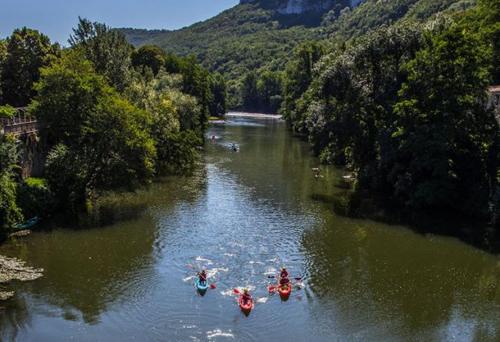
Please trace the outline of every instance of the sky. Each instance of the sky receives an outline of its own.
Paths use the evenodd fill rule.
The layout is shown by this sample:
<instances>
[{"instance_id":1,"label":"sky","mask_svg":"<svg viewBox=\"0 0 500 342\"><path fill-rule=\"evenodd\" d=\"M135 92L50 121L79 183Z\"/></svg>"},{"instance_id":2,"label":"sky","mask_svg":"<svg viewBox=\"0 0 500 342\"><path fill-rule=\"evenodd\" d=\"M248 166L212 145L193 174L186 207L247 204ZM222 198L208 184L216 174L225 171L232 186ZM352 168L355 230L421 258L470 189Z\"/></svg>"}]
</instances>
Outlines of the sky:
<instances>
[{"instance_id":1,"label":"sky","mask_svg":"<svg viewBox=\"0 0 500 342\"><path fill-rule=\"evenodd\" d=\"M0 0L0 37L4 38L12 33L13 29L25 26L36 29L49 36L52 41L67 45L67 40L78 20L78 15L93 21L103 22L112 27L127 27L153 29L177 29L214 16L224 10L237 4L239 0L82 0Z\"/></svg>"}]
</instances>

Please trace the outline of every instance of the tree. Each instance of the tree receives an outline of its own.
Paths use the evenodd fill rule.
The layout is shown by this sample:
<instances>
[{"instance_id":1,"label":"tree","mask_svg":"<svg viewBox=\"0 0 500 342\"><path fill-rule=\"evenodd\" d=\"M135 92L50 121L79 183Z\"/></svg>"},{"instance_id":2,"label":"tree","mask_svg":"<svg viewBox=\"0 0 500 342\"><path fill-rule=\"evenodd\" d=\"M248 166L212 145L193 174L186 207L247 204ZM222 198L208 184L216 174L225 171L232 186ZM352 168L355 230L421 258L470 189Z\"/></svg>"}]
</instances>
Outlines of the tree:
<instances>
[{"instance_id":1,"label":"tree","mask_svg":"<svg viewBox=\"0 0 500 342\"><path fill-rule=\"evenodd\" d=\"M260 101L260 110L270 113L276 113L281 105L282 99L282 82L281 75L276 72L264 71L260 76L257 82L257 87L259 95Z\"/></svg>"},{"instance_id":2,"label":"tree","mask_svg":"<svg viewBox=\"0 0 500 342\"><path fill-rule=\"evenodd\" d=\"M292 124L292 128L297 132L301 133L305 133L304 121L300 114L296 112L296 102L307 90L313 78L313 66L318 62L325 52L324 48L319 42L305 42L296 48L293 59L286 66L284 82L284 95L282 109L284 117Z\"/></svg>"},{"instance_id":3,"label":"tree","mask_svg":"<svg viewBox=\"0 0 500 342\"><path fill-rule=\"evenodd\" d=\"M460 23L464 29L466 29L476 33L481 41L485 44L485 47L491 50L490 60L492 79L493 84L500 84L500 8L498 0L479 0L477 6L463 17Z\"/></svg>"},{"instance_id":4,"label":"tree","mask_svg":"<svg viewBox=\"0 0 500 342\"><path fill-rule=\"evenodd\" d=\"M259 99L259 95L257 87L257 77L254 72L250 72L243 78L243 83L241 89L241 95L243 103L243 107L248 110L253 111L258 110Z\"/></svg>"},{"instance_id":5,"label":"tree","mask_svg":"<svg viewBox=\"0 0 500 342\"><path fill-rule=\"evenodd\" d=\"M223 116L226 112L227 109L226 100L227 95L226 84L224 77L221 74L217 73L211 76L210 89L212 96L212 100L209 106L210 114L213 116Z\"/></svg>"},{"instance_id":6,"label":"tree","mask_svg":"<svg viewBox=\"0 0 500 342\"><path fill-rule=\"evenodd\" d=\"M105 76L110 84L120 91L124 90L129 82L131 61L131 55L133 48L127 41L124 35L117 30L113 30L104 24L95 22L93 23L88 20L79 17L78 27L73 29L73 33L70 37L69 42L72 47L80 49L84 52L85 57L92 62L97 73Z\"/></svg>"},{"instance_id":7,"label":"tree","mask_svg":"<svg viewBox=\"0 0 500 342\"><path fill-rule=\"evenodd\" d=\"M415 59L407 64L408 79L401 88L399 101L394 108L397 115L397 129L392 136L398 147L391 173L391 181L394 185L395 196L414 208L440 208L458 210L474 215L486 215L492 177L488 173L488 162L490 151L498 140L498 124L492 112L486 109L486 89L489 83L489 65L490 55L488 51L476 36L469 33L458 25L452 25L449 29L427 38L425 48L419 51Z\"/></svg>"},{"instance_id":8,"label":"tree","mask_svg":"<svg viewBox=\"0 0 500 342\"><path fill-rule=\"evenodd\" d=\"M143 46L136 50L134 50L131 56L132 66L136 67L146 67L150 68L155 76L157 75L161 68L165 66L166 60L166 53L162 49L157 46L151 45Z\"/></svg>"},{"instance_id":9,"label":"tree","mask_svg":"<svg viewBox=\"0 0 500 342\"><path fill-rule=\"evenodd\" d=\"M123 187L130 188L150 180L154 171L155 147L149 133L151 122L150 115L122 98L106 83L105 79L94 72L92 65L88 62L76 51L70 51L58 62L42 70L40 82L36 86L38 94L31 107L32 112L49 128L49 138L54 147L47 164L49 184L58 198L64 200L63 204L75 210L84 208L99 192Z\"/></svg>"},{"instance_id":10,"label":"tree","mask_svg":"<svg viewBox=\"0 0 500 342\"><path fill-rule=\"evenodd\" d=\"M6 135L0 136L0 237L4 237L12 227L15 224L21 222L23 218L21 210L18 207L16 202L17 192L17 185L15 179L15 171L18 157L17 152L17 148L14 139Z\"/></svg>"},{"instance_id":11,"label":"tree","mask_svg":"<svg viewBox=\"0 0 500 342\"><path fill-rule=\"evenodd\" d=\"M182 80L175 76L161 71L154 79L144 75L138 75L127 91L129 98L141 108L148 111L152 117L150 133L154 140L157 153L156 172L160 175L183 172L192 168L197 158L198 154L196 149L202 142L197 130L199 124L201 109L196 99L192 96L182 93Z\"/></svg>"},{"instance_id":12,"label":"tree","mask_svg":"<svg viewBox=\"0 0 500 342\"><path fill-rule=\"evenodd\" d=\"M13 33L7 40L7 54L2 68L1 81L3 97L3 102L16 107L26 106L34 95L33 84L39 79L40 73L40 68L49 64L51 60L57 53L57 46L51 45L49 38L35 30L24 28L20 29L16 29Z\"/></svg>"}]
</instances>

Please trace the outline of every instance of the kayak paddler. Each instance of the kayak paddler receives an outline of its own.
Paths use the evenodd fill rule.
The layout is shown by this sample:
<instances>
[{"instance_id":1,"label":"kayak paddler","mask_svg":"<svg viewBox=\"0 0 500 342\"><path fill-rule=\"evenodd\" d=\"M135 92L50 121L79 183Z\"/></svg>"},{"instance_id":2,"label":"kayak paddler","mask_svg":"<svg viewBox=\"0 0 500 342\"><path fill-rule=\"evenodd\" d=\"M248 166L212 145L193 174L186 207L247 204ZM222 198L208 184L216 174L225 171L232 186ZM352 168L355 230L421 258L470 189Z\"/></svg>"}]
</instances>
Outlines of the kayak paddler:
<instances>
[{"instance_id":1,"label":"kayak paddler","mask_svg":"<svg viewBox=\"0 0 500 342\"><path fill-rule=\"evenodd\" d=\"M243 304L246 305L253 300L250 294L248 289L244 289L243 292L242 296L241 296Z\"/></svg>"},{"instance_id":2,"label":"kayak paddler","mask_svg":"<svg viewBox=\"0 0 500 342\"><path fill-rule=\"evenodd\" d=\"M285 267L282 267L280 274L280 278L288 278L289 276L289 274Z\"/></svg>"},{"instance_id":3,"label":"kayak paddler","mask_svg":"<svg viewBox=\"0 0 500 342\"><path fill-rule=\"evenodd\" d=\"M205 270L203 270L198 274L199 276L199 281L201 284L205 284L207 281L207 274Z\"/></svg>"}]
</instances>

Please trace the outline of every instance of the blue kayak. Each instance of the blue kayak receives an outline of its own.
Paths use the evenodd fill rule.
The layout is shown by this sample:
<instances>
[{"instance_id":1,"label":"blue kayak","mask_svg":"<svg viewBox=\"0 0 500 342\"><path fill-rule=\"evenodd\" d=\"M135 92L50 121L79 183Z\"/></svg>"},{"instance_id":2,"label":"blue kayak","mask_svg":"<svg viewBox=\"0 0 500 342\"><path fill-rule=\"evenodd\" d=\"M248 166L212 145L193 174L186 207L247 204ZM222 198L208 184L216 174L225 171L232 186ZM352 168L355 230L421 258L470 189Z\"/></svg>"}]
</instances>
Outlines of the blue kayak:
<instances>
[{"instance_id":1,"label":"blue kayak","mask_svg":"<svg viewBox=\"0 0 500 342\"><path fill-rule=\"evenodd\" d=\"M202 293L206 291L208 291L207 290L209 286L207 281L203 282L200 282L199 278L196 278L195 283L195 285L198 291Z\"/></svg>"}]
</instances>

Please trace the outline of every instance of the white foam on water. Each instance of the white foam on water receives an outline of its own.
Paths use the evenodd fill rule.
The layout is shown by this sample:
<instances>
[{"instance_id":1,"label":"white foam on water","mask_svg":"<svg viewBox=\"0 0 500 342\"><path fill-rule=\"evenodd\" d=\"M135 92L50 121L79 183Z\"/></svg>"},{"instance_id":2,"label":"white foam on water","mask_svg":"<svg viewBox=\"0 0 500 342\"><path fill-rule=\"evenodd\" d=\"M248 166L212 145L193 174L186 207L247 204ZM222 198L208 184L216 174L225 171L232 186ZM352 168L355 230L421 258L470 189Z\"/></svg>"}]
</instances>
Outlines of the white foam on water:
<instances>
[{"instance_id":1,"label":"white foam on water","mask_svg":"<svg viewBox=\"0 0 500 342\"><path fill-rule=\"evenodd\" d=\"M232 253L231 253L226 253L222 254L225 256L232 257L236 255Z\"/></svg>"},{"instance_id":2,"label":"white foam on water","mask_svg":"<svg viewBox=\"0 0 500 342\"><path fill-rule=\"evenodd\" d=\"M183 282L188 282L195 278L197 276L190 276L185 278L184 277Z\"/></svg>"},{"instance_id":3,"label":"white foam on water","mask_svg":"<svg viewBox=\"0 0 500 342\"><path fill-rule=\"evenodd\" d=\"M213 278L220 272L227 272L230 270L227 268L215 268L207 270L207 278Z\"/></svg>"},{"instance_id":4,"label":"white foam on water","mask_svg":"<svg viewBox=\"0 0 500 342\"><path fill-rule=\"evenodd\" d=\"M257 303L261 303L263 304L267 302L268 301L268 297L262 297L257 299Z\"/></svg>"},{"instance_id":5,"label":"white foam on water","mask_svg":"<svg viewBox=\"0 0 500 342\"><path fill-rule=\"evenodd\" d=\"M264 263L260 261L249 261L249 264L253 264L264 265Z\"/></svg>"},{"instance_id":6,"label":"white foam on water","mask_svg":"<svg viewBox=\"0 0 500 342\"><path fill-rule=\"evenodd\" d=\"M219 292L221 293L221 295L225 296L229 296L233 295L233 290L231 289L229 289L227 290Z\"/></svg>"},{"instance_id":7,"label":"white foam on water","mask_svg":"<svg viewBox=\"0 0 500 342\"><path fill-rule=\"evenodd\" d=\"M256 288L256 286L252 285L247 285L245 286L237 287L238 290L240 290L240 292L243 292L244 289L248 289L250 291L254 291Z\"/></svg>"},{"instance_id":8,"label":"white foam on water","mask_svg":"<svg viewBox=\"0 0 500 342\"><path fill-rule=\"evenodd\" d=\"M195 325L183 325L182 328L187 329L193 329L198 327Z\"/></svg>"},{"instance_id":9,"label":"white foam on water","mask_svg":"<svg viewBox=\"0 0 500 342\"><path fill-rule=\"evenodd\" d=\"M209 259L207 259L200 256L199 255L196 259L196 261L200 262L204 262L208 265L212 265L214 263Z\"/></svg>"},{"instance_id":10,"label":"white foam on water","mask_svg":"<svg viewBox=\"0 0 500 342\"><path fill-rule=\"evenodd\" d=\"M216 330L208 331L207 332L207 337L210 341L211 340L217 337L225 337L229 338L234 339L235 337L231 330L229 330L225 332L219 329L214 329Z\"/></svg>"}]
</instances>

